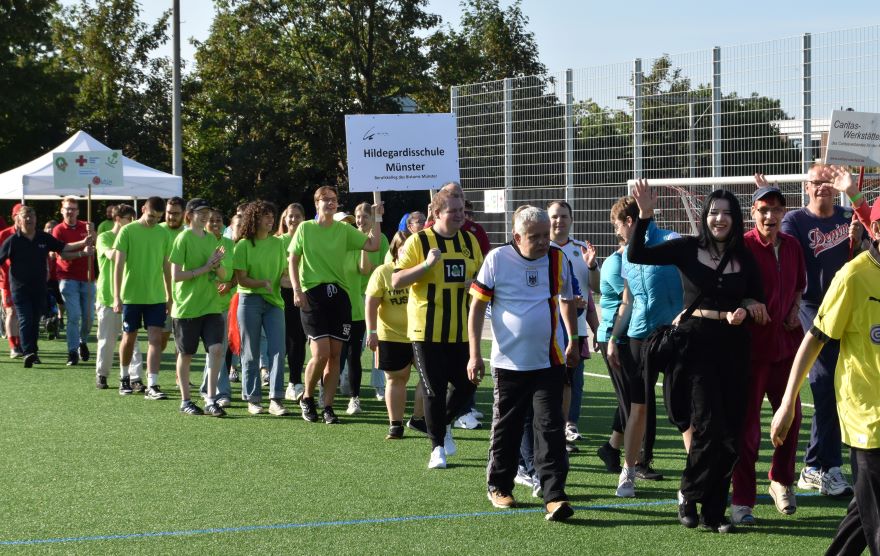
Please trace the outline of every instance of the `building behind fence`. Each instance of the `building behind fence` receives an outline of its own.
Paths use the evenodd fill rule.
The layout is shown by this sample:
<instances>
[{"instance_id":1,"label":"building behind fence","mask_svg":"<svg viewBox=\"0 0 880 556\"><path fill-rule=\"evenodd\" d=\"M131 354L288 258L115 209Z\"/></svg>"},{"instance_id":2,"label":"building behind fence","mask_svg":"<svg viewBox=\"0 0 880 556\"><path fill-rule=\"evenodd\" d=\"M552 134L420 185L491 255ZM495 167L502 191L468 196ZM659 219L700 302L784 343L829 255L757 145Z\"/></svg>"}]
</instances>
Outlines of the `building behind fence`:
<instances>
[{"instance_id":1,"label":"building behind fence","mask_svg":"<svg viewBox=\"0 0 880 556\"><path fill-rule=\"evenodd\" d=\"M609 221L609 209L615 200L626 193L628 178L720 178L758 173L773 174L798 174L806 171L812 161L821 156L832 110L850 109L862 112L880 112L880 25L708 50L542 75L457 86L451 89L452 110L457 116L462 185L495 245L509 240L511 211L523 203L543 206L552 199L567 199L575 209L574 235L592 240L605 258L616 244ZM691 234L688 212L713 187L684 186L663 193L658 218L664 226ZM482 190L503 189L507 197L505 213L485 214ZM801 183L782 184L791 207L802 203ZM752 186L731 186L747 207Z\"/></svg>"}]
</instances>

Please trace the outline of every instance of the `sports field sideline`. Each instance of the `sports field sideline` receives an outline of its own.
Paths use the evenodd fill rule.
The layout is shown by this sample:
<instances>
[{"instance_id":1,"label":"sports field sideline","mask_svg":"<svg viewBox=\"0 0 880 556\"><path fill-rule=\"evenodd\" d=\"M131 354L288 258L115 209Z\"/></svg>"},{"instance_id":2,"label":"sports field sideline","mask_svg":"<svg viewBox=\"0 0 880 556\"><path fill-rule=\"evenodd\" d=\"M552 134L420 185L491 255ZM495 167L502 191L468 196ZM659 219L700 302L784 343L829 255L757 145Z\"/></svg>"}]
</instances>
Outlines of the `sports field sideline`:
<instances>
[{"instance_id":1,"label":"sports field sideline","mask_svg":"<svg viewBox=\"0 0 880 556\"><path fill-rule=\"evenodd\" d=\"M68 369L63 341L41 341L42 365L25 371L18 360L0 359L0 458L0 550L4 553L202 553L255 554L262 553L497 554L817 554L825 551L845 510L846 502L799 493L797 514L789 518L777 513L766 493L769 443L764 439L758 469L757 527L740 527L735 535L718 535L683 529L676 518L676 492L684 458L680 439L663 415L659 416L656 468L667 476L662 482L638 482L636 499L615 498L616 475L605 472L594 450L607 438L615 396L600 357L587 362L580 453L572 455L567 490L577 512L567 524L544 522L542 504L521 486L513 492L521 506L513 511L493 510L484 493L488 430L454 431L460 448L447 470L427 470L428 439L408 429L402 441L384 441L387 423L384 405L364 393L364 413L354 417L342 415L342 427L308 423L298 417L249 416L244 402L235 401L225 420L179 415L179 394L173 389L173 355L165 353L159 380L171 400L147 401L138 396L120 397L115 389L119 380L111 375L109 390L95 390L93 361ZM488 428L492 385L486 381L477 396ZM810 408L806 406L801 446L808 436ZM765 403L765 421L771 416Z\"/></svg>"}]
</instances>

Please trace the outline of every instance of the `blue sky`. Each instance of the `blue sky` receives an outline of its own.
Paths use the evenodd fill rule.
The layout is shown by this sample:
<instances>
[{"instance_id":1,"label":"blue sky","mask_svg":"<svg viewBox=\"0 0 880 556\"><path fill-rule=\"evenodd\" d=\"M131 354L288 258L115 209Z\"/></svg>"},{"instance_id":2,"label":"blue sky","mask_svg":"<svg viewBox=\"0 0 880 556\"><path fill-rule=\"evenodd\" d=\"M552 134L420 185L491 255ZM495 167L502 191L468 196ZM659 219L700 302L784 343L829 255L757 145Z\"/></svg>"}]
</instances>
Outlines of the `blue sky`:
<instances>
[{"instance_id":1,"label":"blue sky","mask_svg":"<svg viewBox=\"0 0 880 556\"><path fill-rule=\"evenodd\" d=\"M631 1L522 0L522 9L537 40L542 61L552 71L630 61L636 57L649 58L665 53L681 53L721 46L749 43L800 35L805 32L816 33L880 23L880 8L875 0L854 0L839 4L827 1L807 0L801 2L742 0L735 2L708 2L704 0L684 0L671 2ZM212 0L181 0L183 37L207 38L214 9ZM460 11L458 0L430 0L429 10L442 16L446 23L457 25ZM163 10L171 8L171 0L142 0L144 20L154 20ZM183 58L192 59L193 48L185 43L182 48ZM72 4L74 0L63 0L63 4ZM503 7L511 1L501 0ZM834 10L845 5L846 10Z\"/></svg>"}]
</instances>

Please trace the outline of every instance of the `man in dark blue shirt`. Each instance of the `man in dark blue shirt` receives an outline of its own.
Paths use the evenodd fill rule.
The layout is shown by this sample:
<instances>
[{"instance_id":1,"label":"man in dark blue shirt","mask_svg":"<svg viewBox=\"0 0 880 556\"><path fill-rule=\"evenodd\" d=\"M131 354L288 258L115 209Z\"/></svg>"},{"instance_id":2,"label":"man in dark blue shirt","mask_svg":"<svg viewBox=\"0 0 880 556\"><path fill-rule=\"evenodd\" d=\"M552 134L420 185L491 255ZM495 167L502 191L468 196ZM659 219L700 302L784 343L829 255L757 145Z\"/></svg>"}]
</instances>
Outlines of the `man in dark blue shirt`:
<instances>
[{"instance_id":1,"label":"man in dark blue shirt","mask_svg":"<svg viewBox=\"0 0 880 556\"><path fill-rule=\"evenodd\" d=\"M28 368L39 362L37 342L40 318L44 311L47 297L47 283L48 273L47 258L49 250L60 253L84 250L89 256L94 252L94 236L89 223L89 236L78 242L65 244L47 233L37 229L36 215L32 207L23 206L16 217L17 231L0 246L0 265L8 259L11 263L8 276L14 306L18 316L22 349L25 354L23 367Z\"/></svg>"}]
</instances>

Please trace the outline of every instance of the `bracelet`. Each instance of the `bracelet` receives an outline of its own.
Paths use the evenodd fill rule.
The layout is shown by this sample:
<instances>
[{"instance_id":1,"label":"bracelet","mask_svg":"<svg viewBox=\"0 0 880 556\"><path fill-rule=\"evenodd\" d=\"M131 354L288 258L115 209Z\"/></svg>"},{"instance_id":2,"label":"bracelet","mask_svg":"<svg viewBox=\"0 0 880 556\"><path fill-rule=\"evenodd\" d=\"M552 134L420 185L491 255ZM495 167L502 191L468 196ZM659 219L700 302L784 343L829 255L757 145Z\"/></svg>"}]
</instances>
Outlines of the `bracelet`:
<instances>
[{"instance_id":1,"label":"bracelet","mask_svg":"<svg viewBox=\"0 0 880 556\"><path fill-rule=\"evenodd\" d=\"M618 339L615 335L611 334L609 337L609 341L613 343L618 343Z\"/></svg>"},{"instance_id":2,"label":"bracelet","mask_svg":"<svg viewBox=\"0 0 880 556\"><path fill-rule=\"evenodd\" d=\"M569 335L570 342L571 341L575 341L579 339L579 336L577 335Z\"/></svg>"},{"instance_id":3,"label":"bracelet","mask_svg":"<svg viewBox=\"0 0 880 556\"><path fill-rule=\"evenodd\" d=\"M427 260L425 260L423 264L424 269L429 269L430 267Z\"/></svg>"},{"instance_id":4,"label":"bracelet","mask_svg":"<svg viewBox=\"0 0 880 556\"><path fill-rule=\"evenodd\" d=\"M377 334L377 330L369 330L368 333L371 334Z\"/></svg>"},{"instance_id":5,"label":"bracelet","mask_svg":"<svg viewBox=\"0 0 880 556\"><path fill-rule=\"evenodd\" d=\"M850 197L849 198L852 204L856 204L863 196L861 192L857 192L856 194Z\"/></svg>"}]
</instances>

